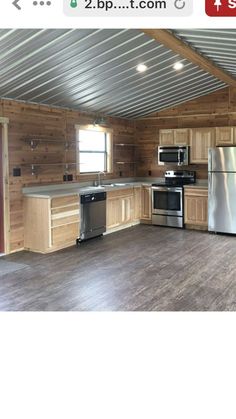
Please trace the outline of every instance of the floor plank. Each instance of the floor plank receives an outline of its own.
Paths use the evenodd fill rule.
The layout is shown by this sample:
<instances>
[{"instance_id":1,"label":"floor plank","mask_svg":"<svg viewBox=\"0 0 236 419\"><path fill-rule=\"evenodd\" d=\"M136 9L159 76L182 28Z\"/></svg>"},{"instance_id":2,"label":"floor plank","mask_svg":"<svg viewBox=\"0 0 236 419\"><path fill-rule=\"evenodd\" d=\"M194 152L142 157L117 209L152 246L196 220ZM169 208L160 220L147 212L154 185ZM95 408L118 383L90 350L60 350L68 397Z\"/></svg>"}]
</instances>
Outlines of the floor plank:
<instances>
[{"instance_id":1,"label":"floor plank","mask_svg":"<svg viewBox=\"0 0 236 419\"><path fill-rule=\"evenodd\" d=\"M102 239L94 239L82 244L79 249L72 247L47 256L28 252L17 253L0 259L0 311L166 311L236 311L236 238L232 236L216 235L197 231L183 230L144 225L140 225L106 236ZM15 272L1 273L1 260L22 264L23 268Z\"/></svg>"}]
</instances>

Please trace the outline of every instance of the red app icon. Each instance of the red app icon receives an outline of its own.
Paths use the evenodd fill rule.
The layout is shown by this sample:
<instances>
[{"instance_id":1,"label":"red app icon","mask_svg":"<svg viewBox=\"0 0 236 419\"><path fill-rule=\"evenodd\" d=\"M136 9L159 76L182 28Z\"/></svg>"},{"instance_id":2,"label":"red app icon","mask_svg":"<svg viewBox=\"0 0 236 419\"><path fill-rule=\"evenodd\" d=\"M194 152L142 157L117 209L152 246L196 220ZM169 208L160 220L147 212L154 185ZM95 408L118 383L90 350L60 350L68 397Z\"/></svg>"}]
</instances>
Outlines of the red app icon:
<instances>
[{"instance_id":1,"label":"red app icon","mask_svg":"<svg viewBox=\"0 0 236 419\"><path fill-rule=\"evenodd\" d=\"M205 0L205 9L206 13L208 16L219 17L223 17L227 16L236 17L236 0Z\"/></svg>"}]
</instances>

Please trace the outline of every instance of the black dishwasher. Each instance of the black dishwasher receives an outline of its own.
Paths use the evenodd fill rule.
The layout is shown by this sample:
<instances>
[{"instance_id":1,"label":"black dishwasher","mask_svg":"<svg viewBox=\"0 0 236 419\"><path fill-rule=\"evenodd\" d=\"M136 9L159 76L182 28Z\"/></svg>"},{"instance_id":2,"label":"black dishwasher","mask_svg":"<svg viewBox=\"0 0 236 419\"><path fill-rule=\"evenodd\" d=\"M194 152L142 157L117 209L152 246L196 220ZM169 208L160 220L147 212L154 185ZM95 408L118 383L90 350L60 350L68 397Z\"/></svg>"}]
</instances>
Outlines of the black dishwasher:
<instances>
[{"instance_id":1,"label":"black dishwasher","mask_svg":"<svg viewBox=\"0 0 236 419\"><path fill-rule=\"evenodd\" d=\"M97 193L92 193L81 195L80 200L80 215L81 219L80 224L80 237L78 238L78 242L95 237L100 236L106 231L106 192L95 192Z\"/></svg>"}]
</instances>

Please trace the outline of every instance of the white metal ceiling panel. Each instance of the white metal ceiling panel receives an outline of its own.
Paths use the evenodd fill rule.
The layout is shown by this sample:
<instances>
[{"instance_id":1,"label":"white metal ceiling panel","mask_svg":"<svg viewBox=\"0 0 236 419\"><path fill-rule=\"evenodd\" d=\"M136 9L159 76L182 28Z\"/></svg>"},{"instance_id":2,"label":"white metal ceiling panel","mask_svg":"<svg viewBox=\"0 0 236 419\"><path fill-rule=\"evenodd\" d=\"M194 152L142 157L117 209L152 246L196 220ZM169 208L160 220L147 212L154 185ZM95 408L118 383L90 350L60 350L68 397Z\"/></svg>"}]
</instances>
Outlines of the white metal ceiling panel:
<instances>
[{"instance_id":1,"label":"white metal ceiling panel","mask_svg":"<svg viewBox=\"0 0 236 419\"><path fill-rule=\"evenodd\" d=\"M212 61L219 67L230 74L232 77L236 76L236 29L198 29L190 30L186 29L182 30L183 29L172 31L174 34L187 43L196 50L196 51Z\"/></svg>"},{"instance_id":2,"label":"white metal ceiling panel","mask_svg":"<svg viewBox=\"0 0 236 419\"><path fill-rule=\"evenodd\" d=\"M225 87L225 84L209 74L152 39L139 30L115 29L14 29L4 30L0 31L0 97L50 105L92 111L99 113L128 118L137 118L183 102ZM235 41L228 36L228 49L236 55ZM137 73L136 68L139 63L145 63L149 69L144 73ZM173 68L175 61L181 61L184 65L183 71L176 72ZM228 56L224 63L228 70L233 65ZM224 54L222 49L217 55ZM219 42L217 38L215 48Z\"/></svg>"}]
</instances>

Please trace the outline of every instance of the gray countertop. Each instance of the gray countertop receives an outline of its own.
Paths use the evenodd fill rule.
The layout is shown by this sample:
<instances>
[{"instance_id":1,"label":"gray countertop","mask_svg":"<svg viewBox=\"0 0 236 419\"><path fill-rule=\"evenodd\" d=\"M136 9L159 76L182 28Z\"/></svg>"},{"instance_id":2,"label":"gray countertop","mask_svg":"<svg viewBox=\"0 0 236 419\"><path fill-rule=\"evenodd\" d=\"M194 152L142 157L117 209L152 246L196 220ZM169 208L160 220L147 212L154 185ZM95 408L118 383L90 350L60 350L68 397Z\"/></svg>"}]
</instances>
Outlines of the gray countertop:
<instances>
[{"instance_id":1,"label":"gray countertop","mask_svg":"<svg viewBox=\"0 0 236 419\"><path fill-rule=\"evenodd\" d=\"M69 196L77 194L82 195L89 193L102 192L108 192L116 190L120 190L124 189L137 187L142 185L151 186L150 182L129 182L122 184L113 186L105 185L100 187L90 186L70 188L69 189L65 188L58 189L54 190L44 190L28 192L23 192L25 197L43 198L47 199L50 198L54 198L64 196Z\"/></svg>"},{"instance_id":2,"label":"gray countertop","mask_svg":"<svg viewBox=\"0 0 236 419\"><path fill-rule=\"evenodd\" d=\"M97 187L86 184L77 183L71 184L52 185L23 188L22 192L26 197L43 198L47 199L50 198L55 198L57 197L74 195L76 194L81 195L89 193L102 192L108 192L116 190L119 190L136 187L144 185L145 186L150 186L154 183L160 183L164 180L161 178L146 178L141 178L137 180L131 179L117 179L108 181L109 184L106 184L101 187ZM196 184L192 185L186 185L185 188L208 188L207 180L199 180ZM109 186L113 183L117 184L114 186Z\"/></svg>"}]
</instances>

